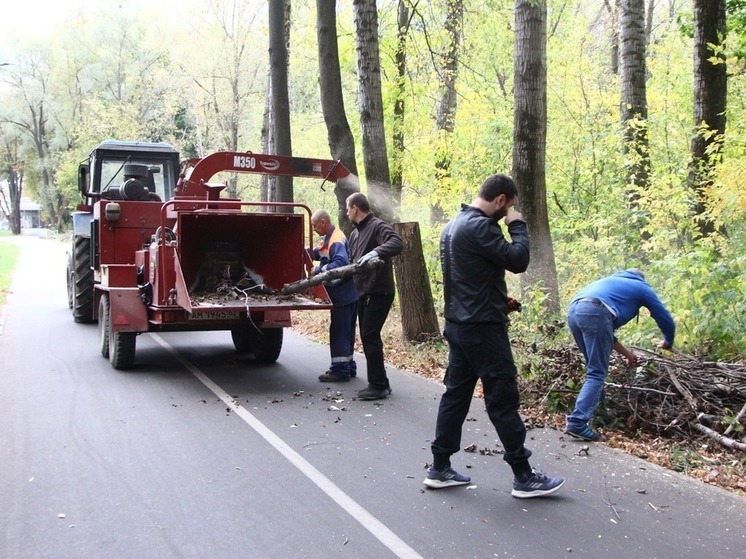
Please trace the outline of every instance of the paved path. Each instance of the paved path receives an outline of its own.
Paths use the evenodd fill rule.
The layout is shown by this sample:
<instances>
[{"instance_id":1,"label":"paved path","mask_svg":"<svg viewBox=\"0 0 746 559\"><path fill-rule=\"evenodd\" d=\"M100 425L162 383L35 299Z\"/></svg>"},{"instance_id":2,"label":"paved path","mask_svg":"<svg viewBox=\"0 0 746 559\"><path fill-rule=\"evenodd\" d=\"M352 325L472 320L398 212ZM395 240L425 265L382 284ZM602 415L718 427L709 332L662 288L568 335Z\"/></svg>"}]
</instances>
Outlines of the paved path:
<instances>
[{"instance_id":1,"label":"paved path","mask_svg":"<svg viewBox=\"0 0 746 559\"><path fill-rule=\"evenodd\" d=\"M359 402L352 397L365 381L327 387L315 379L327 366L328 349L289 332L278 364L263 367L236 355L226 332L175 333L139 336L136 367L128 372L114 371L98 352L97 326L74 324L67 307L64 285L64 247L53 240L21 238L22 256L0 334L0 429L5 447L0 462L0 558L179 558L248 557L366 558L401 557L456 558L683 558L746 559L746 499L658 467L596 443L586 452L556 431L541 429L528 432L535 467L568 479L561 492L547 499L520 500L510 497L511 475L499 455L460 452L453 459L454 466L473 477L473 485L437 491L422 486L441 385L405 371L390 370L394 396L381 402ZM498 442L480 401L474 400L462 443L493 450Z\"/></svg>"}]
</instances>

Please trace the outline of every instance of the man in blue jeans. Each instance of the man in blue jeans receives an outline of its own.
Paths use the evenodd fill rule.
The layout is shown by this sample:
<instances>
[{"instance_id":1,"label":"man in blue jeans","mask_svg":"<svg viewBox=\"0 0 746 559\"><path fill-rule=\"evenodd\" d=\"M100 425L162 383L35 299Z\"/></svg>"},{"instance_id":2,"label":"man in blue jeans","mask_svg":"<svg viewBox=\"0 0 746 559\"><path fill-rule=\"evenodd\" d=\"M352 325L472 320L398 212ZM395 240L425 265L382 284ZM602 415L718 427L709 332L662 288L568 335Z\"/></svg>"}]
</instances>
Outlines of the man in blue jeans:
<instances>
[{"instance_id":1,"label":"man in blue jeans","mask_svg":"<svg viewBox=\"0 0 746 559\"><path fill-rule=\"evenodd\" d=\"M635 268L618 272L608 277L593 282L580 291L572 300L568 309L567 322L576 343L583 354L586 362L586 377L575 404L573 412L566 418L566 433L575 438L588 441L599 441L602 437L590 428L589 424L602 397L612 349L616 350L624 356L631 367L638 363L635 354L623 346L615 337L614 331L637 316L641 307L646 307L662 332L664 338L657 346L668 350L674 344L675 324L670 313L652 288L646 281L641 270Z\"/></svg>"},{"instance_id":2,"label":"man in blue jeans","mask_svg":"<svg viewBox=\"0 0 746 559\"><path fill-rule=\"evenodd\" d=\"M434 438L431 445L433 463L423 484L433 490L470 483L470 477L457 472L451 467L450 456L460 450L463 424L469 411L477 381L481 379L486 410L505 450L503 458L512 469L514 477L512 495L518 498L539 497L552 494L564 484L564 478L553 478L532 469L529 460L532 452L525 447L526 429L519 413L520 401L516 369L508 335L508 321L509 300L504 272L523 273L529 264L529 239L525 220L513 207L518 195L517 186L511 177L499 174L487 177L472 205L463 205L457 216L445 226L440 239L440 256L443 280L445 328L444 333L449 345L449 361L444 380L447 389L440 400ZM511 238L510 242L505 238L499 221L503 218Z\"/></svg>"}]
</instances>

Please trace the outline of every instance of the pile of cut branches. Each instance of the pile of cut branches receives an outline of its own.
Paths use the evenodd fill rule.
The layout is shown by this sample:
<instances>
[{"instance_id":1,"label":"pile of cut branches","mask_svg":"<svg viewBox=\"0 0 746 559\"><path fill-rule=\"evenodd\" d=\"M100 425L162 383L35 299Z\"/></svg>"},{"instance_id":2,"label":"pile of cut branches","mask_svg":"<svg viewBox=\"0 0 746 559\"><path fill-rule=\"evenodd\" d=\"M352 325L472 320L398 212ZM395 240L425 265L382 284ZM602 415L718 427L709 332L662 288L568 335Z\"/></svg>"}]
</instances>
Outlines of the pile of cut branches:
<instances>
[{"instance_id":1,"label":"pile of cut branches","mask_svg":"<svg viewBox=\"0 0 746 559\"><path fill-rule=\"evenodd\" d=\"M746 451L746 440L743 435L746 422L746 364L704 361L675 351L670 357L640 349L634 349L642 358L638 367L618 375L607 383L607 391L615 393L606 407L613 407L616 418L624 418L627 427L634 430L641 428L659 435L690 438L695 435L694 430L732 449Z\"/></svg>"},{"instance_id":2,"label":"pile of cut branches","mask_svg":"<svg viewBox=\"0 0 746 559\"><path fill-rule=\"evenodd\" d=\"M634 347L639 359L638 367L628 369L618 354L613 354L605 389L605 396L596 415L597 422L632 434L642 432L671 439L690 440L706 436L731 449L746 451L745 427L746 423L746 364L706 361L677 351L660 353ZM524 348L524 355L534 353L524 364L523 377L526 382L527 401L546 405L549 412L568 412L572 407L584 377L582 357L577 348L566 346Z\"/></svg>"}]
</instances>

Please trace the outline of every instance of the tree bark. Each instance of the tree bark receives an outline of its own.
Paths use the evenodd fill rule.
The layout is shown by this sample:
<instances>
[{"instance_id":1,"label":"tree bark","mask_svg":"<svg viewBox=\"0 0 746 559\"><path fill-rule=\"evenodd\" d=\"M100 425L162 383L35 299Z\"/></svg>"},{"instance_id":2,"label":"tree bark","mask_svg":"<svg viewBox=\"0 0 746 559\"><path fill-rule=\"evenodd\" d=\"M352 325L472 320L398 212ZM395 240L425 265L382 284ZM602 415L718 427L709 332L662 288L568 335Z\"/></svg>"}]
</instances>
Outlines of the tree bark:
<instances>
[{"instance_id":1,"label":"tree bark","mask_svg":"<svg viewBox=\"0 0 746 559\"><path fill-rule=\"evenodd\" d=\"M399 215L401 206L401 195L403 184L403 155L405 151L404 124L406 87L407 77L407 41L410 25L410 14L406 0L399 0L397 14L397 48L395 54L396 80L396 97L394 101L394 115L392 141L394 152L392 156L391 181L394 217Z\"/></svg>"},{"instance_id":2,"label":"tree bark","mask_svg":"<svg viewBox=\"0 0 746 559\"><path fill-rule=\"evenodd\" d=\"M691 142L691 159L688 183L694 194L695 201L693 210L701 233L706 236L714 232L714 224L705 216L706 208L706 192L711 183L711 174L715 167L720 155L720 144L726 128L727 86L726 59L721 49L726 30L726 0L694 0L694 116L695 132ZM718 63L713 63L712 58L716 59Z\"/></svg>"},{"instance_id":3,"label":"tree bark","mask_svg":"<svg viewBox=\"0 0 746 559\"><path fill-rule=\"evenodd\" d=\"M342 88L338 49L336 13L336 0L317 0L317 30L320 96L323 115L326 126L330 151L333 159L341 161L354 176L358 174L356 161L354 137L346 117ZM339 180L335 185L334 191L337 201L338 224L348 236L353 227L346 213L346 200L349 195L360 190L359 184L353 180Z\"/></svg>"},{"instance_id":4,"label":"tree bark","mask_svg":"<svg viewBox=\"0 0 746 559\"><path fill-rule=\"evenodd\" d=\"M547 10L545 0L516 0L515 20L514 91L513 169L512 174L519 187L519 207L527 222L531 246L531 263L521 279L524 292L528 288L539 288L545 295L544 310L551 313L559 313L559 293L554 252L549 224L546 196L546 185L547 83L546 48Z\"/></svg>"},{"instance_id":5,"label":"tree bark","mask_svg":"<svg viewBox=\"0 0 746 559\"><path fill-rule=\"evenodd\" d=\"M19 155L20 141L18 137L7 137L2 128L0 128L0 135L3 141L1 160L3 172L0 172L0 176L4 175L7 180L7 198L5 189L0 189L0 208L6 214L12 235L21 235L21 224L20 203L23 191L23 172L18 170L21 166Z\"/></svg>"},{"instance_id":6,"label":"tree bark","mask_svg":"<svg viewBox=\"0 0 746 559\"><path fill-rule=\"evenodd\" d=\"M274 0L269 2L269 38L270 70L272 101L272 117L277 155L292 156L290 125L288 83L288 55L286 25L289 10L286 10L286 0ZM277 183L276 202L292 202L294 198L292 177L284 176L277 176Z\"/></svg>"},{"instance_id":7,"label":"tree bark","mask_svg":"<svg viewBox=\"0 0 746 559\"><path fill-rule=\"evenodd\" d=\"M455 126L455 120L458 103L456 89L459 67L460 47L463 34L463 0L447 0L447 10L444 28L448 37L448 47L441 60L440 76L441 92L436 119L436 125L439 132L438 151L435 164L435 179L437 183L449 178L451 174L451 139ZM445 222L445 213L441 205L436 202L430 205L430 217L432 225Z\"/></svg>"},{"instance_id":8,"label":"tree bark","mask_svg":"<svg viewBox=\"0 0 746 559\"><path fill-rule=\"evenodd\" d=\"M620 20L620 41L621 118L624 132L623 141L624 151L627 157L626 176L627 183L631 190L632 205L636 208L639 189L647 189L649 185L650 162L648 128L648 110L646 96L646 63L645 0L619 0Z\"/></svg>"},{"instance_id":9,"label":"tree bark","mask_svg":"<svg viewBox=\"0 0 746 559\"><path fill-rule=\"evenodd\" d=\"M378 36L378 20L375 0L353 0L358 77L358 101L362 135L363 156L368 196L374 213L387 222L392 222L393 214L389 169L384 124Z\"/></svg>"},{"instance_id":10,"label":"tree bark","mask_svg":"<svg viewBox=\"0 0 746 559\"><path fill-rule=\"evenodd\" d=\"M435 311L431 288L423 253L419 226L418 222L394 223L393 228L401 237L404 245L402 252L396 260L395 271L402 321L402 328L404 339L411 341L423 341L432 339L440 336L440 329Z\"/></svg>"}]
</instances>

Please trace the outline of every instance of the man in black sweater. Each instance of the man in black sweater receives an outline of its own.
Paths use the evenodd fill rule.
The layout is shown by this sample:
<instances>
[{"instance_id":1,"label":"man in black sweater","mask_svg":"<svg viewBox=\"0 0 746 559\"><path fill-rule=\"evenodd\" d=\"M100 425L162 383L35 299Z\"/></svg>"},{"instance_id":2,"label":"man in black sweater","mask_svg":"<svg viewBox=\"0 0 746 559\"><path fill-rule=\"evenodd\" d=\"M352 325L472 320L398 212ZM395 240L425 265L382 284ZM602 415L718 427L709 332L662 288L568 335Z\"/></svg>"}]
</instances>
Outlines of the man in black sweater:
<instances>
[{"instance_id":1,"label":"man in black sweater","mask_svg":"<svg viewBox=\"0 0 746 559\"><path fill-rule=\"evenodd\" d=\"M376 400L385 398L390 394L391 390L384 363L383 343L381 337L381 331L394 300L395 288L391 258L401 253L403 246L402 240L389 224L370 213L370 207L367 197L361 193L354 193L346 199L347 216L355 227L349 236L350 254L350 261L362 264L374 258L380 258L384 262L383 266L375 267L354 276L359 297L358 302L358 317L360 334L367 365L368 386L357 393L360 400Z\"/></svg>"}]
</instances>

